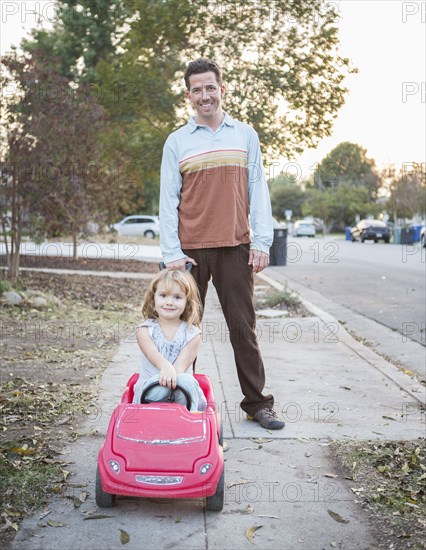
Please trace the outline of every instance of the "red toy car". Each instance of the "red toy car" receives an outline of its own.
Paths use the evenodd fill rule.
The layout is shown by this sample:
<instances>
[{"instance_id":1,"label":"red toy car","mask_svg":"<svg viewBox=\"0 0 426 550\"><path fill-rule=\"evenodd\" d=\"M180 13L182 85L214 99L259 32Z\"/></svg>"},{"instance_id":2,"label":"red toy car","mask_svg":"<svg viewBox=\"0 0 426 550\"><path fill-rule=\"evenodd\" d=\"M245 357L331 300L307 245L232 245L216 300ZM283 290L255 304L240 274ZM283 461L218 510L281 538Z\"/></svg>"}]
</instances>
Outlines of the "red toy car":
<instances>
[{"instance_id":1,"label":"red toy car","mask_svg":"<svg viewBox=\"0 0 426 550\"><path fill-rule=\"evenodd\" d=\"M220 417L215 403L212 385L207 375L194 374L206 396L207 407L205 412L189 412L188 408L173 402L162 402L142 403L149 387L143 393L140 404L133 404L133 387L139 375L135 374L129 380L121 401L112 414L107 433L106 439L99 452L96 480L96 504L101 507L109 507L113 505L117 495L141 497L176 498L187 498L206 497L208 510L217 511L222 510L224 499L224 474L223 439Z\"/></svg>"}]
</instances>

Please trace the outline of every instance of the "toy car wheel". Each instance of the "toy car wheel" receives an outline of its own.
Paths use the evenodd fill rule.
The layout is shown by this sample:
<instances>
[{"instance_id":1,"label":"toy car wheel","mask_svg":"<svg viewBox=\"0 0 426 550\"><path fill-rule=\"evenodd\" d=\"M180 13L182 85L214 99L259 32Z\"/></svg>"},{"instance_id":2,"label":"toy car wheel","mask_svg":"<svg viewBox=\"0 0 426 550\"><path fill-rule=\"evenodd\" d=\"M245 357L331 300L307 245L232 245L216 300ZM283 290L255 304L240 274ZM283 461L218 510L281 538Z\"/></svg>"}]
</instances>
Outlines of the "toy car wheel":
<instances>
[{"instance_id":1,"label":"toy car wheel","mask_svg":"<svg viewBox=\"0 0 426 550\"><path fill-rule=\"evenodd\" d=\"M220 426L220 430L218 440L219 445L222 447L223 447L223 425L221 422Z\"/></svg>"},{"instance_id":2,"label":"toy car wheel","mask_svg":"<svg viewBox=\"0 0 426 550\"><path fill-rule=\"evenodd\" d=\"M224 473L225 471L223 467L221 476L219 480L215 494L209 497L206 497L206 503L208 511L220 511L223 509L224 501L224 485L225 487L224 478Z\"/></svg>"},{"instance_id":3,"label":"toy car wheel","mask_svg":"<svg viewBox=\"0 0 426 550\"><path fill-rule=\"evenodd\" d=\"M112 507L115 504L116 496L105 492L103 489L100 477L99 468L97 468L96 477L96 488L95 493L97 506L104 508Z\"/></svg>"}]
</instances>

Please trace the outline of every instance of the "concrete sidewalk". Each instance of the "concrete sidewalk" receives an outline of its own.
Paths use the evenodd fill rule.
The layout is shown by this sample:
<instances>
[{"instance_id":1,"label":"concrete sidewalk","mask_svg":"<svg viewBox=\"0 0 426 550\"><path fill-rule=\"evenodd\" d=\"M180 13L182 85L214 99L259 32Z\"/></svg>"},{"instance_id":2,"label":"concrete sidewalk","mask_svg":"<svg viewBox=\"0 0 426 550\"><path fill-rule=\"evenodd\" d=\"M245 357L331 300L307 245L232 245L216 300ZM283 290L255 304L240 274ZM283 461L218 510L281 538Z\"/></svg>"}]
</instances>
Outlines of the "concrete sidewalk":
<instances>
[{"instance_id":1,"label":"concrete sidewalk","mask_svg":"<svg viewBox=\"0 0 426 550\"><path fill-rule=\"evenodd\" d=\"M130 338L122 343L103 377L96 412L80 431L89 435L82 436L65 450L64 459L72 462L68 467L74 474L68 481L84 487L70 488L70 497L86 490L91 493L79 509L74 509L72 499L59 498L49 504L50 515L40 520L38 514L24 522L14 541L14 549L117 549L123 546L120 537L121 529L130 536L126 549L176 548L213 549L237 549L257 546L266 549L357 549L374 548L377 539L352 490L357 483L346 480L332 462L328 448L332 440L363 439L415 439L425 435L425 425L421 410L425 389L412 378L351 336L331 314L307 302L313 313L312 317L292 319L258 319L258 336L267 369L267 384L265 391L275 394L275 411L287 424L283 431L268 432L255 423L247 422L239 406L241 395L228 334L215 292L210 288L203 326L203 341L196 369L211 376L221 413L227 450L225 454L226 482L225 505L222 513L206 512L203 501L165 500L119 498L114 508L97 512L110 517L87 521L87 512L95 510L94 491L97 453L104 437L111 412L120 398L128 377L138 369L139 353L136 343ZM251 542L246 538L246 529L260 525ZM48 519L63 523L63 527L45 526ZM345 523L332 518L335 511Z\"/></svg>"}]
</instances>

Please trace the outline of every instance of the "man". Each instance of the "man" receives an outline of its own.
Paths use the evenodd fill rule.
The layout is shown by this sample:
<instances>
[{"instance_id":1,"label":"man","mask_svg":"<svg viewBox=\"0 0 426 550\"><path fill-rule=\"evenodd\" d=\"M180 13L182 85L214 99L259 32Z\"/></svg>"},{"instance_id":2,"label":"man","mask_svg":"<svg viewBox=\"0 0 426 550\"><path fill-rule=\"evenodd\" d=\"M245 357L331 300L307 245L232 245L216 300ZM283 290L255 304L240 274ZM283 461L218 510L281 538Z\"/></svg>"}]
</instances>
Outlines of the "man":
<instances>
[{"instance_id":1,"label":"man","mask_svg":"<svg viewBox=\"0 0 426 550\"><path fill-rule=\"evenodd\" d=\"M255 314L253 302L254 273L262 271L269 263L269 250L273 237L272 218L269 194L264 174L257 132L249 126L233 119L221 109L225 90L219 65L207 59L199 59L188 64L185 75L186 95L196 112L187 125L172 133L165 143L161 168L160 217L161 246L164 262L168 268L183 268L188 261L194 265L192 273L197 282L204 305L209 278L213 280L230 333L240 385L244 396L240 406L247 414L247 418L258 422L266 429L282 429L284 425L273 411L273 395L262 395L265 382L264 367L255 332ZM249 211L253 237L250 245Z\"/></svg>"}]
</instances>

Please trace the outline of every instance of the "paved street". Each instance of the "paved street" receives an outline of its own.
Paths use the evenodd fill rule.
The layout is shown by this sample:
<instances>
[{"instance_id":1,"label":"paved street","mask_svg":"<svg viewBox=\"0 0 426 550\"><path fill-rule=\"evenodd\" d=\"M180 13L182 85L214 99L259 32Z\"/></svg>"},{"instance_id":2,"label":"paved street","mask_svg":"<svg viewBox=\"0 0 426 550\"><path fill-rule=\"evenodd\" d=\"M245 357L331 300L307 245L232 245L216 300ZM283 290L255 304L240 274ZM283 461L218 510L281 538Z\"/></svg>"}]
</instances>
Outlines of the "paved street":
<instances>
[{"instance_id":1,"label":"paved street","mask_svg":"<svg viewBox=\"0 0 426 550\"><path fill-rule=\"evenodd\" d=\"M425 345L426 341L425 312L426 295L425 290L425 270L426 250L417 243L413 245L398 245L368 242L363 243L346 241L342 239L318 238L297 238L289 237L287 249L287 265L283 267L275 267L273 272L280 272L289 280L320 293L327 298L400 333L407 337Z\"/></svg>"}]
</instances>

